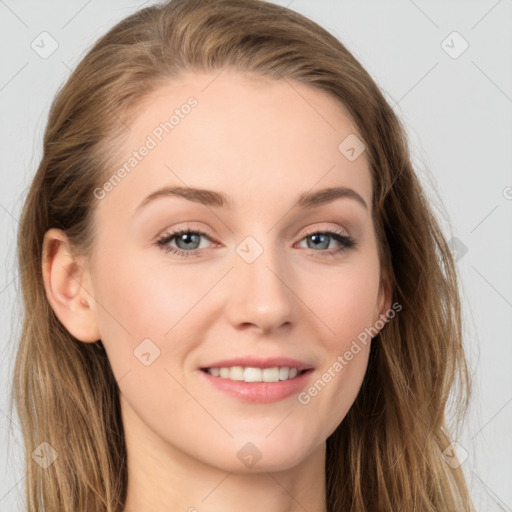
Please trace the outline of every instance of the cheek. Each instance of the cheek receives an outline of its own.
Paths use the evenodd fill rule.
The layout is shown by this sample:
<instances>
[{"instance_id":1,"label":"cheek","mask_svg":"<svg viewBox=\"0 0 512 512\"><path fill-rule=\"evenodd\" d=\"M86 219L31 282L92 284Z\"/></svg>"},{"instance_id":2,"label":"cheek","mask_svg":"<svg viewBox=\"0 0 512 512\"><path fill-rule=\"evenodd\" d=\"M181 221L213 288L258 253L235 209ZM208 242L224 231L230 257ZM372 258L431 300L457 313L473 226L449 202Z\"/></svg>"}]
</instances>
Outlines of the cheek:
<instances>
[{"instance_id":1,"label":"cheek","mask_svg":"<svg viewBox=\"0 0 512 512\"><path fill-rule=\"evenodd\" d=\"M111 359L113 369L121 374L138 363L134 357L134 352L144 340L150 339L165 355L167 360L180 361L190 343L171 343L178 334L183 341L186 336L183 331L185 325L193 331L195 324L190 325L191 317L196 319L204 304L199 304L218 279L218 275L214 271L204 275L178 265L166 265L165 258L152 258L159 260L149 262L147 258L129 258L129 251L117 256L102 260L97 268L94 289L99 303L97 308L98 322L102 340Z\"/></svg>"},{"instance_id":2,"label":"cheek","mask_svg":"<svg viewBox=\"0 0 512 512\"><path fill-rule=\"evenodd\" d=\"M377 260L370 256L361 259L354 264L342 265L336 273L331 273L323 278L316 280L314 287L309 287L310 292L306 295L307 303L323 325L322 330L325 334L323 338L327 344L328 350L332 355L347 350L353 340L366 329L371 327L376 319L375 317L379 288L379 272Z\"/></svg>"},{"instance_id":3,"label":"cheek","mask_svg":"<svg viewBox=\"0 0 512 512\"><path fill-rule=\"evenodd\" d=\"M372 334L371 328L374 322L379 286L379 269L376 253L355 258L345 265L340 265L338 271L318 280L313 292L308 294L308 303L319 320L319 328L324 333L321 337L321 342L325 350L325 357L315 379L299 398L299 402L306 407L316 408L316 416L323 419L318 425L326 437L332 433L346 415L356 398L367 370Z\"/></svg>"},{"instance_id":4,"label":"cheek","mask_svg":"<svg viewBox=\"0 0 512 512\"><path fill-rule=\"evenodd\" d=\"M100 295L107 313L103 315L105 322L110 323L115 320L134 336L151 336L162 337L193 305L202 288L201 283L191 282L191 274L185 272L178 266L165 266L165 262L160 261L156 264L148 261L149 258L138 258L126 256L113 261L105 261L98 270Z\"/></svg>"}]
</instances>

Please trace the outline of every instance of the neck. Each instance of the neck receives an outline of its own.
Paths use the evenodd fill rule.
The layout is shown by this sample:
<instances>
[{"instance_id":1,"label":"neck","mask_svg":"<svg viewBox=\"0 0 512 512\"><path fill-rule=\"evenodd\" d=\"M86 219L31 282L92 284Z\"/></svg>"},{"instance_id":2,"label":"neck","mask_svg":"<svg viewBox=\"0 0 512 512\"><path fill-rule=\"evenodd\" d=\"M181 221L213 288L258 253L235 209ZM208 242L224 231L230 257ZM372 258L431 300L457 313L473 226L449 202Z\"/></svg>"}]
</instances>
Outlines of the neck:
<instances>
[{"instance_id":1,"label":"neck","mask_svg":"<svg viewBox=\"0 0 512 512\"><path fill-rule=\"evenodd\" d=\"M313 511L326 512L325 479L325 441L304 459L289 469L278 471L266 471L255 466L244 472L226 471L208 464L166 443L140 420L135 421L131 418L125 428L125 436L128 458L128 486L124 512L176 512L204 512L221 510L225 512L254 512L264 510L268 512L296 512Z\"/></svg>"}]
</instances>

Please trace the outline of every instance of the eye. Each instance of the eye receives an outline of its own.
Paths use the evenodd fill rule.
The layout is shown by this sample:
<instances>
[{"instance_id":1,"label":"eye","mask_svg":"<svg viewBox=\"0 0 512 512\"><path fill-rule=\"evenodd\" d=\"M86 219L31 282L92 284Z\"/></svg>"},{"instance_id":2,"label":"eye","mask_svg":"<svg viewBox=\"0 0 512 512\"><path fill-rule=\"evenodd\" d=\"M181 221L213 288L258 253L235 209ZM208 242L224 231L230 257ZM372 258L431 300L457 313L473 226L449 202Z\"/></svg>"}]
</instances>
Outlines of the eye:
<instances>
[{"instance_id":1,"label":"eye","mask_svg":"<svg viewBox=\"0 0 512 512\"><path fill-rule=\"evenodd\" d=\"M187 229L177 230L165 235L156 242L156 245L160 247L167 252L181 256L187 257L196 255L200 252L198 246L201 237L205 237L209 239L209 235L203 231ZM169 245L169 243L175 239L176 239L177 248Z\"/></svg>"},{"instance_id":2,"label":"eye","mask_svg":"<svg viewBox=\"0 0 512 512\"><path fill-rule=\"evenodd\" d=\"M342 247L319 251L323 254L330 256L336 255L356 246L356 240L340 231L332 230L328 230L326 231L317 231L307 232L305 237L301 240L311 240L312 243L307 244L308 248L315 248L326 249L330 244L330 239L334 239Z\"/></svg>"},{"instance_id":3,"label":"eye","mask_svg":"<svg viewBox=\"0 0 512 512\"><path fill-rule=\"evenodd\" d=\"M156 245L169 253L185 257L195 256L199 254L204 247L200 248L201 237L205 237L211 241L211 238L209 234L200 230L193 230L189 228L174 231L165 235L161 238L157 240ZM318 248L322 251L315 251L327 256L334 256L356 246L357 242L351 237L335 230L329 230L325 231L315 231L307 232L301 241L306 240L313 242L307 244L309 249L314 249ZM330 238L342 246L326 250L330 244ZM169 244L175 240L177 248Z\"/></svg>"}]
</instances>

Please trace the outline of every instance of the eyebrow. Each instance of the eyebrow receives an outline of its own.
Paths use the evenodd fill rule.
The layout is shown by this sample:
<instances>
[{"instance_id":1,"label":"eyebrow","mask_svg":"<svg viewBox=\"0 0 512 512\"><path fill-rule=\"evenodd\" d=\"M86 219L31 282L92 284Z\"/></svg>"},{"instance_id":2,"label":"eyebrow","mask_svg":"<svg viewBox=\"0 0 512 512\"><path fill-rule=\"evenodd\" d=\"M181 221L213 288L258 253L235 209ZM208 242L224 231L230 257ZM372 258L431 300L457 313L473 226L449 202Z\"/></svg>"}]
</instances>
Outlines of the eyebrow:
<instances>
[{"instance_id":1,"label":"eyebrow","mask_svg":"<svg viewBox=\"0 0 512 512\"><path fill-rule=\"evenodd\" d=\"M215 191L204 189L185 187L165 187L151 193L137 206L134 213L136 213L147 207L150 203L159 198L176 196L211 207L224 207L233 208L233 203L230 197L223 193ZM304 209L308 209L320 206L331 202L340 198L348 198L356 201L368 211L368 207L361 195L351 188L341 187L336 187L326 188L316 191L302 193L294 206Z\"/></svg>"}]
</instances>

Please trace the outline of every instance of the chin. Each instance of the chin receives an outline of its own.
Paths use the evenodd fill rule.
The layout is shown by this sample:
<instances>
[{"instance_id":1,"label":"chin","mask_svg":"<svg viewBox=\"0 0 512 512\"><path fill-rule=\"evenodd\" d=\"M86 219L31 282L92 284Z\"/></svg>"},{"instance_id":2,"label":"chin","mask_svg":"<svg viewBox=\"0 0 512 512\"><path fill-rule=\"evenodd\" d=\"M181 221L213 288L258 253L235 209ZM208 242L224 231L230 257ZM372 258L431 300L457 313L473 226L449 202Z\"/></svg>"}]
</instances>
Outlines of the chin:
<instances>
[{"instance_id":1,"label":"chin","mask_svg":"<svg viewBox=\"0 0 512 512\"><path fill-rule=\"evenodd\" d=\"M276 436L272 439L273 434L267 437L268 432L259 436L238 437L233 446L228 446L223 449L218 458L210 463L225 471L247 474L251 473L287 471L297 466L306 460L319 446L312 446L308 444L305 437L301 439L295 439L285 436ZM233 452L235 456L225 456Z\"/></svg>"}]
</instances>

